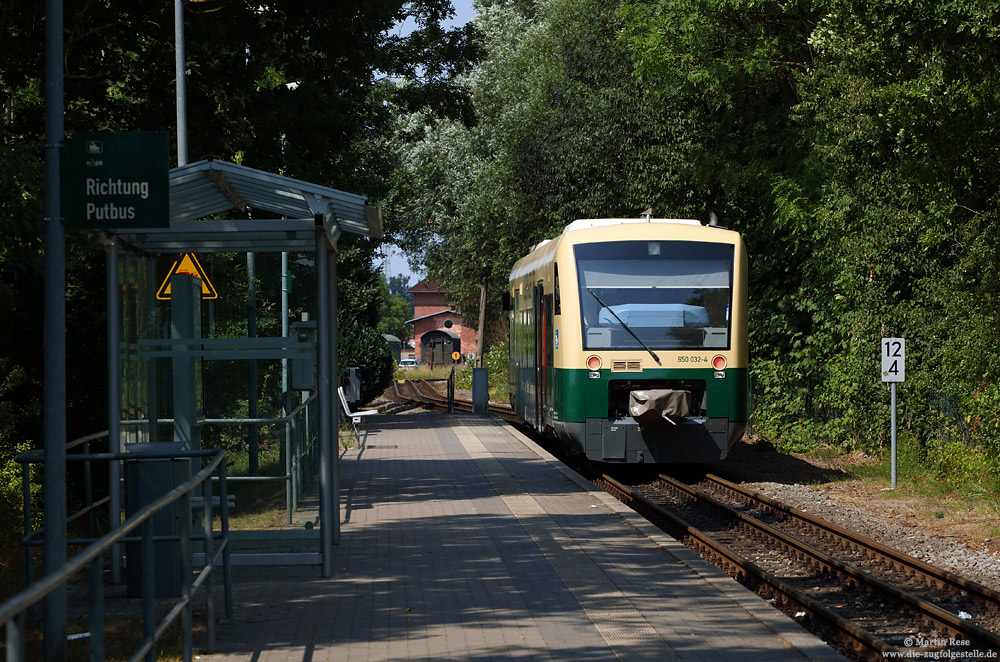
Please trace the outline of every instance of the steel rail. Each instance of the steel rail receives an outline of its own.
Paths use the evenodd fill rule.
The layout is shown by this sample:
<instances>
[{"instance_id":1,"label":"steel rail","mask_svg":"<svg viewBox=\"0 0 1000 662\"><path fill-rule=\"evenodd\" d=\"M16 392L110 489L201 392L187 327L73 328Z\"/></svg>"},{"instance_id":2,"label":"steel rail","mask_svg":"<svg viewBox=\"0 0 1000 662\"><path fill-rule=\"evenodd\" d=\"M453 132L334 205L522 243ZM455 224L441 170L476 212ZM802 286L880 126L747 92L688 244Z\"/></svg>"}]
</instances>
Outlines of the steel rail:
<instances>
[{"instance_id":1,"label":"steel rail","mask_svg":"<svg viewBox=\"0 0 1000 662\"><path fill-rule=\"evenodd\" d=\"M598 480L620 499L637 503L640 510L663 519L676 531L678 536L689 538L698 550L719 561L730 570L735 569L748 581L766 588L781 596L783 602L789 603L819 619L836 633L840 641L858 651L901 652L897 648L874 636L815 600L803 594L700 530L692 526L608 475L604 475Z\"/></svg>"},{"instance_id":2,"label":"steel rail","mask_svg":"<svg viewBox=\"0 0 1000 662\"><path fill-rule=\"evenodd\" d=\"M438 407L447 407L447 397L440 394L429 382L442 380L434 380L420 379L418 380L407 380L402 383L412 390L416 395L405 395L401 392L398 382L393 382L394 393L398 398L412 402L417 402L425 406ZM489 402L488 407L489 413L511 421L519 420L513 413L509 405ZM473 409L473 401L463 398L454 398L454 404L466 413L471 413ZM424 390L429 390L432 394L427 394Z\"/></svg>"},{"instance_id":3,"label":"steel rail","mask_svg":"<svg viewBox=\"0 0 1000 662\"><path fill-rule=\"evenodd\" d=\"M944 631L975 643L988 646L993 650L1000 650L1000 636L986 629L962 619L957 615L837 559L824 552L735 509L700 491L661 473L658 477L662 483L716 509L737 520L743 526L752 531L761 533L782 545L807 556L825 569L833 570L843 577L863 584L871 590L882 592L899 600Z\"/></svg>"},{"instance_id":4,"label":"steel rail","mask_svg":"<svg viewBox=\"0 0 1000 662\"><path fill-rule=\"evenodd\" d=\"M962 576L932 565L866 537L843 528L804 511L787 505L765 495L749 490L715 475L707 474L705 480L718 487L736 494L749 503L759 503L766 507L788 515L798 521L824 533L826 537L839 540L874 557L890 562L896 569L924 577L925 581L932 580L941 588L965 592L969 597L977 600L994 610L1000 610L1000 592Z\"/></svg>"}]
</instances>

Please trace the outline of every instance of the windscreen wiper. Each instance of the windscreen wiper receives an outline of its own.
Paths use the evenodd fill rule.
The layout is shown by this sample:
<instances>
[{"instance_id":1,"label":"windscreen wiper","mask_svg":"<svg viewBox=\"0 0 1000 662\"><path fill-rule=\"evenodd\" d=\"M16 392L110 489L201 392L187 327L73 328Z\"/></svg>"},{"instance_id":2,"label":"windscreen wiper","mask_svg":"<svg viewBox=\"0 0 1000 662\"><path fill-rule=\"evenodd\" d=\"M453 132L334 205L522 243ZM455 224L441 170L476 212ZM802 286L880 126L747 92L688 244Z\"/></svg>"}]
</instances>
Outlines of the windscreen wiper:
<instances>
[{"instance_id":1,"label":"windscreen wiper","mask_svg":"<svg viewBox=\"0 0 1000 662\"><path fill-rule=\"evenodd\" d=\"M599 296L594 291L587 287L587 291L600 303L602 307L606 308L611 314L632 337L649 353L658 365L662 365L662 364L659 358L628 326L613 310L613 309L603 302Z\"/></svg>"}]
</instances>

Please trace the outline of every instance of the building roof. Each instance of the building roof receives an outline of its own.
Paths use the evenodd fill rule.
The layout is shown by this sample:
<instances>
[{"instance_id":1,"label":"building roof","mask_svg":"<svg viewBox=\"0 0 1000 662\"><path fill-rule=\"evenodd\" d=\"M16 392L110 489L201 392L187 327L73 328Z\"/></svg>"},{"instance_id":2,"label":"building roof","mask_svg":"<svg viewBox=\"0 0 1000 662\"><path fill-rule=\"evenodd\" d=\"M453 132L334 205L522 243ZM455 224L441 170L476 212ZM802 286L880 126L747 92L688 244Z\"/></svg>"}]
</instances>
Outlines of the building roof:
<instances>
[{"instance_id":1,"label":"building roof","mask_svg":"<svg viewBox=\"0 0 1000 662\"><path fill-rule=\"evenodd\" d=\"M447 310L442 310L418 317L405 321L404 324L408 324L413 323L417 321L430 318L439 315L447 313L459 314L456 310L452 309L445 309Z\"/></svg>"},{"instance_id":2,"label":"building roof","mask_svg":"<svg viewBox=\"0 0 1000 662\"><path fill-rule=\"evenodd\" d=\"M408 293L440 293L444 292L437 283L430 282L425 279L420 281L407 290Z\"/></svg>"}]
</instances>

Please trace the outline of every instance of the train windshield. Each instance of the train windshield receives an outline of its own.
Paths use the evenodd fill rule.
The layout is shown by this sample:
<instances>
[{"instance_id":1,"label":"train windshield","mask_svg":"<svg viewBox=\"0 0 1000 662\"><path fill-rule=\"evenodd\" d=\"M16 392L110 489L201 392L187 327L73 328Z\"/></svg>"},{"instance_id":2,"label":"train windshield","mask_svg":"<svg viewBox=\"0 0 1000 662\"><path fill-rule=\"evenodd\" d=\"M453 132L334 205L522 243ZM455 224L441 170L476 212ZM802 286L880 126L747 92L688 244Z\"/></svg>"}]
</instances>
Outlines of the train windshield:
<instances>
[{"instance_id":1,"label":"train windshield","mask_svg":"<svg viewBox=\"0 0 1000 662\"><path fill-rule=\"evenodd\" d=\"M733 245L688 241L625 241L575 245L585 349L642 349L642 343L652 349L673 349L728 348L730 343L734 250Z\"/></svg>"}]
</instances>

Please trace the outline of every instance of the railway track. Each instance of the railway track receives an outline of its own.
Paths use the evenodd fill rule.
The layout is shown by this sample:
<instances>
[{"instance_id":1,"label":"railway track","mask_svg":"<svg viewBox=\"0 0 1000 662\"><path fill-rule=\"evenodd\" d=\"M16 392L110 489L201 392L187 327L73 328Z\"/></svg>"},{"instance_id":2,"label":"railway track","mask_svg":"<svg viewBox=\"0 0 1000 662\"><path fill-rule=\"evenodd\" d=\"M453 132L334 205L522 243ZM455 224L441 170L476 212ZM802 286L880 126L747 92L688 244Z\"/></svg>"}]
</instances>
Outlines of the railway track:
<instances>
[{"instance_id":1,"label":"railway track","mask_svg":"<svg viewBox=\"0 0 1000 662\"><path fill-rule=\"evenodd\" d=\"M628 487L605 474L598 483L738 579L774 601L828 641L860 658L879 659L895 656L922 659L994 659L1000 648L1000 595L996 591L913 558L827 522L710 475L696 488L661 474L657 483Z\"/></svg>"},{"instance_id":2,"label":"railway track","mask_svg":"<svg viewBox=\"0 0 1000 662\"><path fill-rule=\"evenodd\" d=\"M418 404L425 407L440 411L448 411L448 397L440 393L438 385L445 384L448 380L421 380L408 380L400 382L393 382L394 394L398 399ZM491 402L487 405L489 414L513 422L517 421L509 405ZM454 411L469 413L473 412L473 404L470 398L454 397Z\"/></svg>"}]
</instances>

